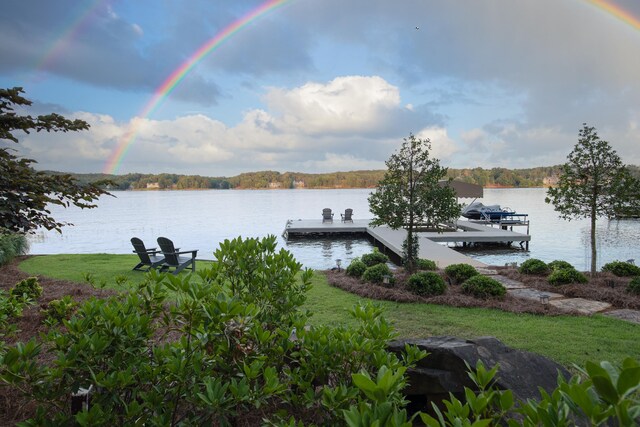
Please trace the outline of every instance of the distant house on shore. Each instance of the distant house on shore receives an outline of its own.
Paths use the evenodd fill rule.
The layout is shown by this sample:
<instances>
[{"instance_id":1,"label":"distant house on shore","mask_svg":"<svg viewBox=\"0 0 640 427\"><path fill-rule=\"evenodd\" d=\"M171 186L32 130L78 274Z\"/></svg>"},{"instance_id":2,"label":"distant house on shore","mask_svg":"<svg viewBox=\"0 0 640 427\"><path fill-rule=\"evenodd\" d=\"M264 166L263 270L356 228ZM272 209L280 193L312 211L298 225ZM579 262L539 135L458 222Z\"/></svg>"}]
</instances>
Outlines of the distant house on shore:
<instances>
[{"instance_id":1,"label":"distant house on shore","mask_svg":"<svg viewBox=\"0 0 640 427\"><path fill-rule=\"evenodd\" d=\"M279 182L270 182L268 186L271 189L275 189L283 187L281 186L283 185Z\"/></svg>"},{"instance_id":2,"label":"distant house on shore","mask_svg":"<svg viewBox=\"0 0 640 427\"><path fill-rule=\"evenodd\" d=\"M147 189L158 189L160 188L160 184L157 182L153 182L155 183L147 183L146 186Z\"/></svg>"}]
</instances>

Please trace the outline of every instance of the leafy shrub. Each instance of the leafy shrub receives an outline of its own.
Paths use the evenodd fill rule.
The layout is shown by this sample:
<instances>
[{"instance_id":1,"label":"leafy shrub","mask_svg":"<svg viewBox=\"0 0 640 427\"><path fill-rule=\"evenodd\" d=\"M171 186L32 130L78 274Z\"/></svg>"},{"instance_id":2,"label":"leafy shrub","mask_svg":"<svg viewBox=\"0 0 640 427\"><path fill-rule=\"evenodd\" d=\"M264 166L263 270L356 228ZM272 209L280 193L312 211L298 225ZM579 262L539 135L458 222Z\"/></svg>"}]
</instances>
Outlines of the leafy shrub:
<instances>
[{"instance_id":1,"label":"leafy shrub","mask_svg":"<svg viewBox=\"0 0 640 427\"><path fill-rule=\"evenodd\" d=\"M0 289L0 356L2 353L4 339L12 335L16 330L15 325L11 324L11 320L22 315L22 311L26 303L20 299L14 298L6 294L4 290Z\"/></svg>"},{"instance_id":2,"label":"leafy shrub","mask_svg":"<svg viewBox=\"0 0 640 427\"><path fill-rule=\"evenodd\" d=\"M431 296L440 295L444 293L446 289L446 284L443 278L435 272L419 272L410 276L407 282L408 287L413 293L424 296Z\"/></svg>"},{"instance_id":3,"label":"leafy shrub","mask_svg":"<svg viewBox=\"0 0 640 427\"><path fill-rule=\"evenodd\" d=\"M363 274L367 267L365 263L361 260L357 258L353 260L352 260L346 270L346 274L350 276L360 278Z\"/></svg>"},{"instance_id":4,"label":"leafy shrub","mask_svg":"<svg viewBox=\"0 0 640 427\"><path fill-rule=\"evenodd\" d=\"M588 279L584 274L574 269L559 269L554 271L546 278L550 284L556 285L574 283L587 283Z\"/></svg>"},{"instance_id":5,"label":"leafy shrub","mask_svg":"<svg viewBox=\"0 0 640 427\"><path fill-rule=\"evenodd\" d=\"M50 301L43 311L45 316L45 323L50 326L57 324L61 324L63 320L69 320L78 305L70 296L64 296L62 299Z\"/></svg>"},{"instance_id":6,"label":"leafy shrub","mask_svg":"<svg viewBox=\"0 0 640 427\"><path fill-rule=\"evenodd\" d=\"M419 259L416 261L417 267L420 270L434 271L438 269L436 264L433 260L423 259Z\"/></svg>"},{"instance_id":7,"label":"leafy shrub","mask_svg":"<svg viewBox=\"0 0 640 427\"><path fill-rule=\"evenodd\" d=\"M362 280L373 283L380 284L384 283L384 277L388 276L391 284L394 279L391 271L387 264L376 264L366 269L362 276Z\"/></svg>"},{"instance_id":8,"label":"leafy shrub","mask_svg":"<svg viewBox=\"0 0 640 427\"><path fill-rule=\"evenodd\" d=\"M555 260L547 264L547 266L550 270L569 269L576 269L573 265L566 261L562 260Z\"/></svg>"},{"instance_id":9,"label":"leafy shrub","mask_svg":"<svg viewBox=\"0 0 640 427\"><path fill-rule=\"evenodd\" d=\"M538 275L548 274L549 269L548 265L543 261L535 258L531 258L523 262L519 268L519 272L523 274Z\"/></svg>"},{"instance_id":10,"label":"leafy shrub","mask_svg":"<svg viewBox=\"0 0 640 427\"><path fill-rule=\"evenodd\" d=\"M30 277L19 282L11 289L10 294L12 298L28 301L30 300L33 301L37 300L42 294L43 290L39 282L37 277Z\"/></svg>"},{"instance_id":11,"label":"leafy shrub","mask_svg":"<svg viewBox=\"0 0 640 427\"><path fill-rule=\"evenodd\" d=\"M452 284L456 285L461 283L479 274L479 272L472 266L468 264L453 264L446 267L444 271L447 276L451 281Z\"/></svg>"},{"instance_id":12,"label":"leafy shrub","mask_svg":"<svg viewBox=\"0 0 640 427\"><path fill-rule=\"evenodd\" d=\"M146 282L130 293L106 299L92 299L82 304L62 329L53 328L41 344L34 341L8 347L0 360L0 378L15 394L29 399L38 407L35 417L24 425L235 425L239 420L256 420L256 413L264 425L345 425L345 412L370 406L369 395L382 396L381 408L388 414L402 414L406 403L400 391L406 383L405 370L427 354L409 345L401 356L387 351L387 342L395 336L392 326L383 318L381 308L370 305L354 307L351 314L357 321L356 326L308 326L310 314L303 307L305 294L311 283L312 271L303 269L287 251L275 251L275 236L261 240L255 239L225 241L215 253L216 263L194 275L174 276L151 271ZM74 416L61 407L72 391L93 386L90 406ZM282 419L283 413L295 414L289 419Z\"/></svg>"},{"instance_id":13,"label":"leafy shrub","mask_svg":"<svg viewBox=\"0 0 640 427\"><path fill-rule=\"evenodd\" d=\"M612 273L617 276L621 277L632 276L640 276L640 267L637 266L628 262L617 261L613 261L604 265L602 268L602 271L607 271Z\"/></svg>"},{"instance_id":14,"label":"leafy shrub","mask_svg":"<svg viewBox=\"0 0 640 427\"><path fill-rule=\"evenodd\" d=\"M367 267L371 267L377 264L387 263L389 260L388 256L382 253L376 248L372 253L362 255L361 260Z\"/></svg>"},{"instance_id":15,"label":"leafy shrub","mask_svg":"<svg viewBox=\"0 0 640 427\"><path fill-rule=\"evenodd\" d=\"M477 275L466 280L462 285L463 292L479 298L496 297L501 297L505 295L506 291L505 287L501 283L494 279L487 276Z\"/></svg>"},{"instance_id":16,"label":"leafy shrub","mask_svg":"<svg viewBox=\"0 0 640 427\"><path fill-rule=\"evenodd\" d=\"M623 360L621 369L606 361L599 363L586 362L586 367L567 381L561 374L558 378L558 387L551 393L543 392L539 400L531 399L522 405L516 404L512 391L497 389L496 383L497 365L489 370L478 360L475 372L469 367L469 376L474 384L473 390L465 386L463 401L453 395L441 405L431 404L435 417L424 413L418 413L423 424L430 427L451 426L498 426L502 425L517 426L549 426L600 425L633 426L637 425L640 406L637 396L637 391L640 386L640 378L637 374L640 365L634 357Z\"/></svg>"},{"instance_id":17,"label":"leafy shrub","mask_svg":"<svg viewBox=\"0 0 640 427\"><path fill-rule=\"evenodd\" d=\"M0 232L0 266L8 263L13 260L17 256L26 254L28 250L28 242L25 235L20 233L16 233L3 229Z\"/></svg>"},{"instance_id":18,"label":"leafy shrub","mask_svg":"<svg viewBox=\"0 0 640 427\"><path fill-rule=\"evenodd\" d=\"M636 277L634 277L630 282L626 288L627 292L635 294L640 295L640 276Z\"/></svg>"}]
</instances>

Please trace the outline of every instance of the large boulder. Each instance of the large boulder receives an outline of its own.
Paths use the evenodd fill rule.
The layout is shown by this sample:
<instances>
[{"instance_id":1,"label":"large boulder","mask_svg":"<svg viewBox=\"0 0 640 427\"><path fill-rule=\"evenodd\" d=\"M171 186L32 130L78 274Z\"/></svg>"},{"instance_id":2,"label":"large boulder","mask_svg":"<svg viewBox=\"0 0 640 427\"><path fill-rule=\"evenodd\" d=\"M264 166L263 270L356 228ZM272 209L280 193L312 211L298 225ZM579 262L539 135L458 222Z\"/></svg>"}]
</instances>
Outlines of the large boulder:
<instances>
[{"instance_id":1,"label":"large boulder","mask_svg":"<svg viewBox=\"0 0 640 427\"><path fill-rule=\"evenodd\" d=\"M512 390L516 399L540 399L539 386L549 393L557 387L557 378L559 374L568 379L570 375L564 367L542 356L533 353L512 349L493 337L484 337L468 340L445 336L422 339L396 340L389 343L389 350L398 353L402 352L407 343L426 351L430 354L420 361L415 368L408 370L409 386L403 391L409 400L422 406L430 402L438 402L449 397L449 392L460 398L464 398L464 387L475 388L467 373L467 364L474 369L478 360L482 361L488 369L498 364L499 368L495 384L498 388Z\"/></svg>"}]
</instances>

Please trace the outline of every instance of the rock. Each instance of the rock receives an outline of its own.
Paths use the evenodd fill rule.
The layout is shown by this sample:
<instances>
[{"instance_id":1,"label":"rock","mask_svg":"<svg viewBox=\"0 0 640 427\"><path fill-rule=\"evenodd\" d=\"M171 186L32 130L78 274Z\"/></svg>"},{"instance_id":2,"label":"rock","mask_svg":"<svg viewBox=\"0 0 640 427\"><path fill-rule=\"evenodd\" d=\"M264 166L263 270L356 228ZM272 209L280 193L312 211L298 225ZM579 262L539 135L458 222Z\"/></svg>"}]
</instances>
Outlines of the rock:
<instances>
[{"instance_id":1,"label":"rock","mask_svg":"<svg viewBox=\"0 0 640 427\"><path fill-rule=\"evenodd\" d=\"M464 387L475 388L467 373L465 362L474 369L480 359L488 369L499 363L499 369L496 378L496 386L501 389L511 389L516 400L540 399L539 386L550 393L557 387L558 371L566 378L570 377L569 372L562 366L542 356L533 353L512 349L493 337L484 337L471 340L463 340L458 338L445 336L420 339L391 341L388 346L389 350L398 353L402 352L406 344L414 345L428 352L428 356L420 361L415 368L408 370L409 386L403 390L408 399L415 403L439 402L448 397L450 392L460 399L464 398Z\"/></svg>"}]
</instances>

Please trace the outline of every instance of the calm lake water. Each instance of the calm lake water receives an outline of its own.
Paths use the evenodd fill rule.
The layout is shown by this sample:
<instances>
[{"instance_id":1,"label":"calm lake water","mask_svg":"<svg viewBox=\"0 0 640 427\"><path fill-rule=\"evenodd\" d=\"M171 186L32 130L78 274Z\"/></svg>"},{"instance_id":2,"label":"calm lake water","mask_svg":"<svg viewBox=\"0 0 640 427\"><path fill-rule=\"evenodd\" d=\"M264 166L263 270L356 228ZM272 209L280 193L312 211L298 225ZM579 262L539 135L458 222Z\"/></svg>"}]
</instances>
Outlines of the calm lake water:
<instances>
[{"instance_id":1,"label":"calm lake water","mask_svg":"<svg viewBox=\"0 0 640 427\"><path fill-rule=\"evenodd\" d=\"M280 236L288 219L321 219L321 210L326 207L333 209L336 219L347 208L354 209L354 219L371 218L367 198L371 190L361 189L342 190L214 190L192 191L140 191L114 192L115 197L103 196L98 202L98 208L90 210L52 207L52 213L57 220L71 222L75 226L63 227L63 233L41 231L30 238L30 254L86 253L132 253L130 239L134 236L141 238L149 248L155 246L157 237L164 236L172 239L182 250L199 249L198 258L210 259L221 241L239 236L248 237L278 236L280 245L289 250L307 267L321 269L334 267L336 258L342 259L345 266L353 258L371 251L372 244L364 237L305 238L286 241ZM588 268L590 258L588 221L562 221L552 207L544 202L546 189L485 189L482 202L486 204L498 204L529 215L532 239L528 251L523 251L516 245L509 249L499 247L465 250L465 254L489 264L502 265L507 262L521 262L531 257L546 260L563 259L584 270ZM640 263L640 220L607 221L599 220L597 231L598 237L599 265L615 260L635 259Z\"/></svg>"}]
</instances>

